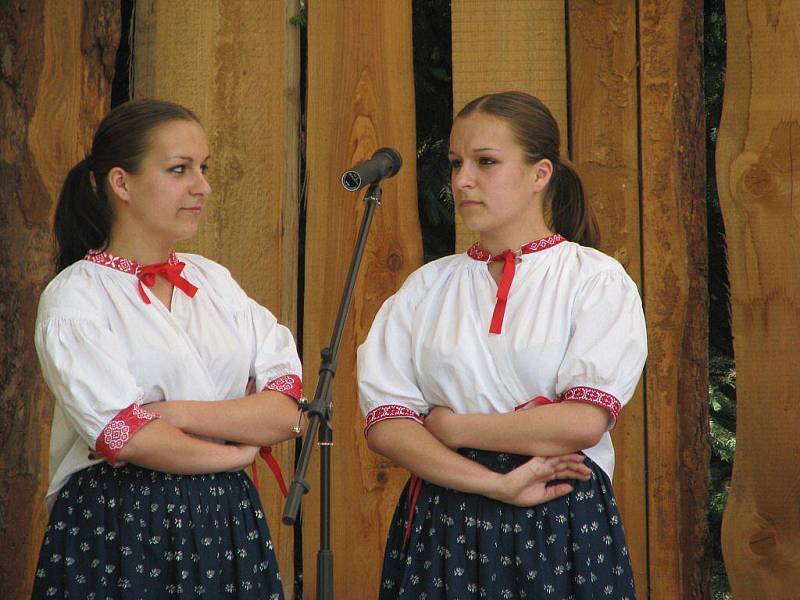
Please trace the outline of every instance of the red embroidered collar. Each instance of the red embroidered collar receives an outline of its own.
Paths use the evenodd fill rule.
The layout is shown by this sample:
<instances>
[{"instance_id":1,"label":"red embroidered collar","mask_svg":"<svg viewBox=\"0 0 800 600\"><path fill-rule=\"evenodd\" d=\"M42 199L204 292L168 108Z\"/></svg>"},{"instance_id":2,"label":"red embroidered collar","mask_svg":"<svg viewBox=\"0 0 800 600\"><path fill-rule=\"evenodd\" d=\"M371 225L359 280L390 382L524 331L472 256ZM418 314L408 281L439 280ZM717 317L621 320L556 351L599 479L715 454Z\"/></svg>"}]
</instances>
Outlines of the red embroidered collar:
<instances>
[{"instance_id":1,"label":"red embroidered collar","mask_svg":"<svg viewBox=\"0 0 800 600\"><path fill-rule=\"evenodd\" d=\"M90 250L83 259L136 276L138 280L138 289L140 297L145 304L152 303L145 292L144 286L153 287L157 276L161 276L190 297L194 297L198 289L181 275L185 264L179 260L174 250L171 251L167 262L149 265L141 265L135 261L115 256L99 250Z\"/></svg>"},{"instance_id":2,"label":"red embroidered collar","mask_svg":"<svg viewBox=\"0 0 800 600\"><path fill-rule=\"evenodd\" d=\"M84 257L85 260L99 264L119 271L138 276L144 266L133 260L113 255L101 250L90 250ZM167 264L174 266L180 262L174 250L171 250L168 259Z\"/></svg>"},{"instance_id":3,"label":"red embroidered collar","mask_svg":"<svg viewBox=\"0 0 800 600\"><path fill-rule=\"evenodd\" d=\"M520 247L515 254L518 256L524 254L539 252L550 248L562 242L567 241L564 237L559 234L554 235L529 242ZM467 255L476 260L488 262L494 258L489 251L482 247L479 242L475 242L467 251ZM496 256L502 256L502 252Z\"/></svg>"},{"instance_id":4,"label":"red embroidered collar","mask_svg":"<svg viewBox=\"0 0 800 600\"><path fill-rule=\"evenodd\" d=\"M508 249L494 256L477 242L467 251L468 256L476 260L488 262L503 262L503 269L496 296L497 298L490 326L489 333L501 334L503 320L508 298L516 269L516 261L521 255L533 253L548 249L566 240L562 235L555 234L548 237L532 241L523 245L515 253Z\"/></svg>"}]
</instances>

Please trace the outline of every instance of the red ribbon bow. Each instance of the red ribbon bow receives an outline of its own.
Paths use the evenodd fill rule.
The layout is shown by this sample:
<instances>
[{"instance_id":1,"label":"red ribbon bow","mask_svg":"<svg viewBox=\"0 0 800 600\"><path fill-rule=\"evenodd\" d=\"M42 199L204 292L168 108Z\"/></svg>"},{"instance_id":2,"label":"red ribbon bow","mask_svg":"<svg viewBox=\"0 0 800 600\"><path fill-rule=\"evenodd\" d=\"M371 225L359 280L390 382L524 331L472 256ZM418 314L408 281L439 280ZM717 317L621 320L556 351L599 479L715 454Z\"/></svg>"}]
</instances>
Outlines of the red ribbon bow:
<instances>
[{"instance_id":1,"label":"red ribbon bow","mask_svg":"<svg viewBox=\"0 0 800 600\"><path fill-rule=\"evenodd\" d=\"M198 289L181 275L186 263L178 262L173 264L167 262L143 266L138 274L139 282L138 286L140 295L142 299L146 304L150 304L151 302L144 289L142 284L152 287L156 281L156 277L160 275L173 285L178 288L190 297L194 297Z\"/></svg>"}]
</instances>

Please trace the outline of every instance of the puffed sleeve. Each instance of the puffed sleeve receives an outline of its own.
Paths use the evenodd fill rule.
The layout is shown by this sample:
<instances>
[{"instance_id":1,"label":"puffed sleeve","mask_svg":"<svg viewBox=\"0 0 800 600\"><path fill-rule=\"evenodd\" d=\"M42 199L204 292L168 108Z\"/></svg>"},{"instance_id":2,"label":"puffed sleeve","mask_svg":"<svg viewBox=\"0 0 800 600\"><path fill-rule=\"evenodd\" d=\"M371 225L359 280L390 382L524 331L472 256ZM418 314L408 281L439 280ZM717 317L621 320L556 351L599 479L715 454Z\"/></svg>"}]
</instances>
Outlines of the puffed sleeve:
<instances>
[{"instance_id":1,"label":"puffed sleeve","mask_svg":"<svg viewBox=\"0 0 800 600\"><path fill-rule=\"evenodd\" d=\"M565 355L558 372L556 388L560 400L587 402L601 407L609 412L609 428L613 427L620 410L630 399L640 378L647 353L646 331L641 301L636 286L623 270L619 268L602 272L591 277L580 289L573 305L570 337Z\"/></svg>"},{"instance_id":2,"label":"puffed sleeve","mask_svg":"<svg viewBox=\"0 0 800 600\"><path fill-rule=\"evenodd\" d=\"M127 363L123 349L111 331L100 322L87 318L52 317L36 323L35 344L45 381L63 410L66 420L83 439L113 465L120 450L139 429L158 416L141 408L142 391L127 368Z\"/></svg>"},{"instance_id":3,"label":"puffed sleeve","mask_svg":"<svg viewBox=\"0 0 800 600\"><path fill-rule=\"evenodd\" d=\"M365 416L365 436L372 425L382 420L396 418L410 418L422 424L422 416L430 410L417 383L414 369L412 343L414 319L414 311L417 301L415 297L419 295L418 282L410 279L396 294L385 301L374 320L366 340L358 349L357 356L359 400L361 411Z\"/></svg>"},{"instance_id":4,"label":"puffed sleeve","mask_svg":"<svg viewBox=\"0 0 800 600\"><path fill-rule=\"evenodd\" d=\"M248 328L253 337L252 344L254 351L250 375L256 380L256 389L278 391L291 397L297 401L302 395L302 369L292 334L288 328L280 324L271 312L253 300L248 298L246 313Z\"/></svg>"}]
</instances>

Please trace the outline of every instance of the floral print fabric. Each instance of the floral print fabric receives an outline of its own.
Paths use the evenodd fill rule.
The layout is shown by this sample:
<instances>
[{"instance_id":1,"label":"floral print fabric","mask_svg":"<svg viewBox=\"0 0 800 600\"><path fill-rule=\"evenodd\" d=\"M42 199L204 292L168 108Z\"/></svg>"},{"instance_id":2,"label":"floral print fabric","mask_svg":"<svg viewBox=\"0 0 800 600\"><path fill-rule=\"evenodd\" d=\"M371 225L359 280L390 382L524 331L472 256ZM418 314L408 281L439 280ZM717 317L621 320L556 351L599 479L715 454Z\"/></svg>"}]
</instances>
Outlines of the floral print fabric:
<instances>
[{"instance_id":1,"label":"floral print fabric","mask_svg":"<svg viewBox=\"0 0 800 600\"><path fill-rule=\"evenodd\" d=\"M380 600L422 600L515 599L582 600L596 599L635 600L635 594L631 567L619 514L608 476L587 457L586 462L594 473L589 481L569 481L575 489L572 493L544 504L526 508L515 507L483 496L455 491L425 482L415 504L409 540L403 545L409 514L409 485L403 492L390 528L383 567ZM527 457L486 451L464 450L464 454L498 472L507 472L525 461Z\"/></svg>"}]
</instances>

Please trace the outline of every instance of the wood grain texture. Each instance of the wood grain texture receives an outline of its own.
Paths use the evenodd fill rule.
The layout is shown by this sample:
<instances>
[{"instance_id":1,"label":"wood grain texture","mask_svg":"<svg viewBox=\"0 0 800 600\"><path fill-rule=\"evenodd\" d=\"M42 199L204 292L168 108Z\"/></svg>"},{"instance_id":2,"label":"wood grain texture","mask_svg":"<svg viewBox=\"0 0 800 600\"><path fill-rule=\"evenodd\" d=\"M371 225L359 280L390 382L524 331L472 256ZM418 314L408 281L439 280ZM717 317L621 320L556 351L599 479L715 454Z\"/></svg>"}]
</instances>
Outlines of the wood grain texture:
<instances>
[{"instance_id":1,"label":"wood grain texture","mask_svg":"<svg viewBox=\"0 0 800 600\"><path fill-rule=\"evenodd\" d=\"M552 111L561 128L562 140L562 152L566 155L568 146L567 103L567 71L565 5L564 0L501 0L490 2L483 0L452 0L452 19L453 107L456 114L469 101L482 94L511 90L519 90L538 96ZM477 237L466 228L456 213L456 252L465 251Z\"/></svg>"},{"instance_id":2,"label":"wood grain texture","mask_svg":"<svg viewBox=\"0 0 800 600\"><path fill-rule=\"evenodd\" d=\"M134 43L134 97L154 97L176 101L195 111L205 126L212 155L210 177L213 192L198 235L180 249L201 254L225 265L248 295L271 310L281 322L296 331L298 243L299 33L288 21L299 11L297 0L277 0L267 3L256 0L218 0L205 2L146 0L137 3ZM284 503L271 472L258 460L262 497L288 597L292 597L293 565L293 533L279 523ZM294 445L286 442L272 449L287 478L293 470Z\"/></svg>"},{"instance_id":3,"label":"wood grain texture","mask_svg":"<svg viewBox=\"0 0 800 600\"><path fill-rule=\"evenodd\" d=\"M588 198L598 215L603 241L601 250L619 261L640 287L642 282L639 181L637 31L635 5L627 0L604 0L595 2L573 1L568 5L570 84L570 111L572 158L582 178ZM634 396L626 406L612 434L616 455L616 463L613 481L615 495L621 510L636 583L641 596L648 588L645 423L643 389L641 383Z\"/></svg>"},{"instance_id":4,"label":"wood grain texture","mask_svg":"<svg viewBox=\"0 0 800 600\"><path fill-rule=\"evenodd\" d=\"M800 584L800 523L797 517L797 498L800 493L800 468L798 464L800 413L797 409L797 374L800 356L800 244L798 237L800 214L800 83L796 73L800 54L797 42L800 31L800 4L788 0L726 2L727 32L727 65L724 101L716 155L719 195L726 228L731 291L732 321L737 377L737 447L730 493L724 516L722 539L727 572L736 600L796 598Z\"/></svg>"},{"instance_id":5,"label":"wood grain texture","mask_svg":"<svg viewBox=\"0 0 800 600\"><path fill-rule=\"evenodd\" d=\"M417 212L415 169L415 121L410 0L377 3L366 0L309 3L307 148L308 186L305 274L304 339L307 393L312 395L319 365L319 349L328 344L363 209L362 195L345 192L339 183L340 174L353 163L369 158L379 146L395 147L405 159L399 175L383 183L383 202L376 212L341 347L334 389L334 446L332 452L332 503L335 594L342 598L377 598L381 565L388 527L399 493L409 474L368 450L363 435L363 418L357 404L355 349L364 339L381 302L395 291L410 272L421 264L422 248ZM303 500L305 597L315 598L316 556L319 540L318 456L315 452L309 476L313 491Z\"/></svg>"},{"instance_id":6,"label":"wood grain texture","mask_svg":"<svg viewBox=\"0 0 800 600\"><path fill-rule=\"evenodd\" d=\"M118 2L106 0L91 2L7 2L0 5L0 240L0 272L6 285L0 303L0 532L0 598L29 598L47 516L43 498L47 486L49 432L53 401L42 380L33 344L33 333L39 294L53 274L53 244L50 221L60 187L67 171L85 155L94 130L110 104L110 85L120 33L120 18Z\"/></svg>"},{"instance_id":7,"label":"wood grain texture","mask_svg":"<svg viewBox=\"0 0 800 600\"><path fill-rule=\"evenodd\" d=\"M666 3L659 0L639 0L640 99L642 230L645 313L649 331L649 357L645 375L647 443L647 481L650 599L709 598L709 561L705 548L708 472L707 277L706 225L701 50L703 4L698 0L683 0Z\"/></svg>"}]
</instances>

